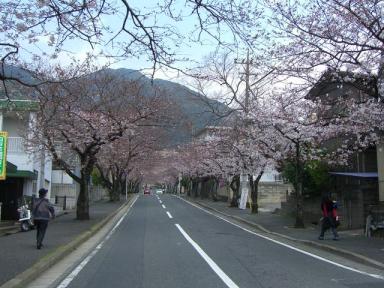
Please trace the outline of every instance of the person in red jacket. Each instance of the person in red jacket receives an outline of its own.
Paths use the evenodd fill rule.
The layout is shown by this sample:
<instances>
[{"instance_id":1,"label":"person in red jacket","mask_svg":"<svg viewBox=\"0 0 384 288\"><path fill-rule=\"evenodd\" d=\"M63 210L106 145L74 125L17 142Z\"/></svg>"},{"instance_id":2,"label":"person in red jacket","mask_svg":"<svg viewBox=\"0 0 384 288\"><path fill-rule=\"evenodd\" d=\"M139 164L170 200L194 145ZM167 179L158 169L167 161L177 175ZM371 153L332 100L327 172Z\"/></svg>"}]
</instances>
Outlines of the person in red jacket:
<instances>
[{"instance_id":1,"label":"person in red jacket","mask_svg":"<svg viewBox=\"0 0 384 288\"><path fill-rule=\"evenodd\" d=\"M325 196L322 200L321 205L322 217L321 228L321 232L319 237L317 238L320 240L324 240L324 234L327 229L330 228L333 234L333 240L339 240L339 237L336 229L337 213L337 207L332 200L331 200L329 196Z\"/></svg>"}]
</instances>

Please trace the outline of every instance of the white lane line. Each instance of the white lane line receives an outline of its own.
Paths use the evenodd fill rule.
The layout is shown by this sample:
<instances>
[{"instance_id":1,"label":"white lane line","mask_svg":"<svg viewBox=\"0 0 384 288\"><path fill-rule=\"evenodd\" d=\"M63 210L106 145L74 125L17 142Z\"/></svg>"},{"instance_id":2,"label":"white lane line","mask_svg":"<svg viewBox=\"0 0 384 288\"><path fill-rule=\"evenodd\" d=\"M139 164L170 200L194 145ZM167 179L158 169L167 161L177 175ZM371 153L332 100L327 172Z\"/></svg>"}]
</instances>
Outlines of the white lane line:
<instances>
[{"instance_id":1,"label":"white lane line","mask_svg":"<svg viewBox=\"0 0 384 288\"><path fill-rule=\"evenodd\" d=\"M332 261L322 257L300 249L285 243L276 240L258 233L254 232L243 227L228 220L209 211L208 211L201 207L197 206L197 205L179 197L178 198L191 205L215 217L220 219L241 229L251 234L255 235L259 237L290 249L306 255L319 260L347 270L361 274L367 276L382 280L384 280L384 276L376 274L374 274L366 272L335 262Z\"/></svg>"},{"instance_id":2,"label":"white lane line","mask_svg":"<svg viewBox=\"0 0 384 288\"><path fill-rule=\"evenodd\" d=\"M168 212L166 212L169 218L172 219L173 218L171 214L167 211Z\"/></svg>"},{"instance_id":3,"label":"white lane line","mask_svg":"<svg viewBox=\"0 0 384 288\"><path fill-rule=\"evenodd\" d=\"M163 203L162 206L162 208L166 209L166 207Z\"/></svg>"},{"instance_id":4,"label":"white lane line","mask_svg":"<svg viewBox=\"0 0 384 288\"><path fill-rule=\"evenodd\" d=\"M181 233L186 239L195 249L211 268L221 279L227 286L227 287L234 288L239 288L229 277L204 251L191 237L187 234L179 224L175 224L175 225Z\"/></svg>"},{"instance_id":5,"label":"white lane line","mask_svg":"<svg viewBox=\"0 0 384 288\"><path fill-rule=\"evenodd\" d=\"M136 198L132 203L129 208L127 212L122 216L112 229L107 235L105 239L97 245L95 249L74 269L57 287L58 288L66 288L74 279L88 263L94 256L102 247L109 238L110 238L117 228L120 225L124 218L130 210L135 203L138 198Z\"/></svg>"},{"instance_id":6,"label":"white lane line","mask_svg":"<svg viewBox=\"0 0 384 288\"><path fill-rule=\"evenodd\" d=\"M159 203L162 204L162 202L163 201L159 200Z\"/></svg>"}]
</instances>

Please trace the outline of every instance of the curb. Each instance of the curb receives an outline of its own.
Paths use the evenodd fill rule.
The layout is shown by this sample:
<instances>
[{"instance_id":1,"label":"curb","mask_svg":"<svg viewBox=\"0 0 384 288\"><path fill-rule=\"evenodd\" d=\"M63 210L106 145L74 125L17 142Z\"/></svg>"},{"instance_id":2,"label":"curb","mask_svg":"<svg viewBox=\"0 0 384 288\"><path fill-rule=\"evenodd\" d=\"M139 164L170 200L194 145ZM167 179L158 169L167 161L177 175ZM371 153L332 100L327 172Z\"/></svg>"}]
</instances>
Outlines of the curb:
<instances>
[{"instance_id":1,"label":"curb","mask_svg":"<svg viewBox=\"0 0 384 288\"><path fill-rule=\"evenodd\" d=\"M111 213L106 217L102 220L92 226L87 230L79 235L74 239L68 243L60 246L53 251L39 259L34 265L23 272L17 275L12 279L3 284L0 288L19 288L26 287L27 284L34 280L49 268L60 261L60 260L73 251L76 250L79 245L86 241L96 233L110 221L114 217L122 210L127 207L133 202L136 197L131 195L131 198L117 209Z\"/></svg>"},{"instance_id":2,"label":"curb","mask_svg":"<svg viewBox=\"0 0 384 288\"><path fill-rule=\"evenodd\" d=\"M9 226L0 228L0 237L9 235L17 233L20 229L19 224L18 226L14 225L13 226Z\"/></svg>"},{"instance_id":3,"label":"curb","mask_svg":"<svg viewBox=\"0 0 384 288\"><path fill-rule=\"evenodd\" d=\"M292 241L306 245L312 247L319 248L325 251L334 253L347 258L354 260L356 260L361 263L380 269L384 269L384 263L379 262L375 260L369 258L363 255L346 250L323 244L308 240L304 240L291 237L286 235L271 231L259 224L249 221L237 216L230 215L207 205L190 199L186 199L200 206L210 210L227 217L243 223L259 230L265 233L277 236Z\"/></svg>"}]
</instances>

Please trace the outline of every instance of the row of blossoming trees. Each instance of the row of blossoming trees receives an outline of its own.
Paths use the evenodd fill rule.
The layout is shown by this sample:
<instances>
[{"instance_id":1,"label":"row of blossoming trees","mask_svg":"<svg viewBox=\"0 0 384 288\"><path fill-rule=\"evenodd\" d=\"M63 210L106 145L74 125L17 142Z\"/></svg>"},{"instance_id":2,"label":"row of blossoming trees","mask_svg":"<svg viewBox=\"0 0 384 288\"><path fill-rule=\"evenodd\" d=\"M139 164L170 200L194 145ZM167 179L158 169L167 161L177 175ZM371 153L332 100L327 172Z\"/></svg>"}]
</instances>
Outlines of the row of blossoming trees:
<instances>
[{"instance_id":1,"label":"row of blossoming trees","mask_svg":"<svg viewBox=\"0 0 384 288\"><path fill-rule=\"evenodd\" d=\"M217 95L221 100L231 104L233 111L231 119L221 125L226 128L210 133L214 136L184 149L194 151L185 154L192 155L184 164L191 177L232 177L232 182L238 182L239 174L248 174L251 186L252 211L257 213L257 183L266 167L280 167L289 163L295 167L296 227L303 227L303 207L302 190L304 165L312 160L325 161L331 165L348 165L351 154L376 144L382 140L384 114L382 101L383 97L383 68L384 50L383 25L384 10L382 1L353 1L333 0L329 1L266 1L265 6L271 15L266 15L270 29L266 28L267 33L274 45L251 52L251 57L242 61L243 67L235 64L240 62L230 53L211 55L204 66L196 72L198 79L196 87L204 94L209 93L203 89L216 82ZM311 88L319 84L332 85L341 91L338 98L331 92L309 97ZM238 185L231 184L235 197L238 192Z\"/></svg>"},{"instance_id":2,"label":"row of blossoming trees","mask_svg":"<svg viewBox=\"0 0 384 288\"><path fill-rule=\"evenodd\" d=\"M189 60L184 51L184 47L197 47L208 42L223 46L235 46L242 41L248 45L253 44L252 32L257 23L260 11L257 4L247 0L231 1L186 1L181 4L172 0L162 0L156 5L145 5L137 1L121 0L84 0L64 1L58 0L14 1L3 1L0 10L0 79L5 97L12 100L10 90L12 80L34 90L25 92L39 98L41 106L34 128L36 132L30 140L40 143L49 150L58 164L80 184L81 190L78 205L78 219L89 218L86 188L89 175L95 166L99 168L103 183L112 190L121 186L121 176L128 173L141 175L140 170L132 167L133 162L144 163L138 159L147 153L137 151L153 142L159 133L149 129L145 132L140 128L154 126L147 122L156 123L156 108L161 110L162 104L158 100L141 97L135 84L82 77L80 82L76 80L90 72L73 66L70 72L59 69L45 73L47 66L59 63L69 66L73 59L84 59L85 55L99 62L109 64L123 60L140 58L144 66L151 66L152 77L159 68L183 70L178 64ZM12 74L11 66L21 67L42 81L29 81L22 75ZM80 175L72 173L72 153L81 163ZM116 153L122 148L127 149L124 153ZM112 175L112 183L105 175ZM153 135L147 142L148 135Z\"/></svg>"},{"instance_id":3,"label":"row of blossoming trees","mask_svg":"<svg viewBox=\"0 0 384 288\"><path fill-rule=\"evenodd\" d=\"M204 159L184 169L190 173L234 176L233 188L238 187L238 173L262 175L265 167L288 160L294 163L298 168L309 159L329 158L333 161L357 149L375 143L380 135L383 112L377 102L367 100L362 103L347 102L333 117L325 117L328 103L305 101L304 96L326 70L330 69L337 81L354 85L361 91L381 101L383 94L383 6L382 1L370 0L267 1L229 0L184 1L181 5L177 1L161 0L158 5L150 6L132 1L65 1L46 0L42 1L4 1L0 8L0 79L4 85L7 97L7 80L14 80L35 87L43 105L36 125L48 128L39 130L36 137L48 139L44 145L53 147L58 141L68 144L59 151L74 150L81 162L81 177L76 178L83 188L87 185L85 180L96 162L96 154L122 146L136 147L129 137L135 134L143 135L136 130L145 119L157 115L151 112L148 101L156 101L137 97L124 103L120 97L110 103L102 96L114 90L115 85L102 85L89 91L82 85L73 81L59 83L58 79L71 79L88 72L75 69L67 78L60 70L49 74L56 85L37 85L6 73L5 64L22 66L39 74L52 61L71 58L65 52L76 52L86 44L99 59L117 60L140 56L151 61L153 74L157 68L168 67L184 70L179 61L186 60L183 45L194 48L207 42L217 44L216 50L227 48L240 54L245 48L250 49L252 67L242 75L238 69L231 73L234 56L206 63L197 74L201 91L209 87L206 83L217 83L222 89L218 95L236 111L226 132L207 147L190 149L197 150L194 159L179 162L195 163L198 156L205 155ZM363 74L373 81L369 89L354 77L341 77L340 70ZM331 139L338 139L343 134L348 137L337 149L324 151L323 143ZM87 195L80 194L84 197L80 204L78 218L87 218ZM68 153L51 150L59 165L66 167L66 161L62 156ZM103 164L117 177L122 173L103 160ZM300 195L300 168L297 172L296 191ZM139 89L126 83L121 93ZM52 125L64 128L54 133ZM128 145L117 144L124 137ZM256 200L257 189L253 189L252 198ZM93 101L97 91L101 101ZM298 212L298 225L302 221ZM126 120L121 114L130 115ZM178 170L184 165L176 164ZM300 211L300 196L297 204ZM85 129L76 131L77 126Z\"/></svg>"},{"instance_id":4,"label":"row of blossoming trees","mask_svg":"<svg viewBox=\"0 0 384 288\"><path fill-rule=\"evenodd\" d=\"M157 127L161 123L166 124L169 117L164 116L165 108L169 108L165 95L154 88L144 88L140 81L130 81L111 73L109 69L94 71L88 66L89 74L78 76L80 66L62 69L58 66L40 75L45 82L32 89L25 87L19 91L38 100L39 109L27 135L28 143L31 149L43 149L49 152L55 162L71 177L78 183L80 187L77 204L77 219L89 219L89 185L92 173L96 171L102 185L108 189L112 201L119 200L121 192L125 190L126 185L138 187L145 171L143 164L150 159L161 140L161 129Z\"/></svg>"}]
</instances>

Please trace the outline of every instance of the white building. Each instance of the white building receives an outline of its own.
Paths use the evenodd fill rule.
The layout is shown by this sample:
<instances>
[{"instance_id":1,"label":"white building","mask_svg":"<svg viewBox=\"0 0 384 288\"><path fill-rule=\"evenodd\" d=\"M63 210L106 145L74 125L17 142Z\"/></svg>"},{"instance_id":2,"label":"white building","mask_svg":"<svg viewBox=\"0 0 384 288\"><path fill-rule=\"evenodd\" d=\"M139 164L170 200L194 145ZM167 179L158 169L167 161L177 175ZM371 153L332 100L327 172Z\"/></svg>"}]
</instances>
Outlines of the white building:
<instances>
[{"instance_id":1,"label":"white building","mask_svg":"<svg viewBox=\"0 0 384 288\"><path fill-rule=\"evenodd\" d=\"M28 127L33 127L33 123L36 116L36 112L38 108L38 102L29 100L16 100L0 99L0 131L4 131L8 132L7 158L7 165L6 180L0 181L0 202L2 202L2 219L13 219L17 218L17 207L26 196L37 195L38 190L43 187L48 189L50 195L51 189L51 182L52 160L48 153L44 153L37 149L29 148L27 152L25 145L25 140L28 135Z\"/></svg>"}]
</instances>

